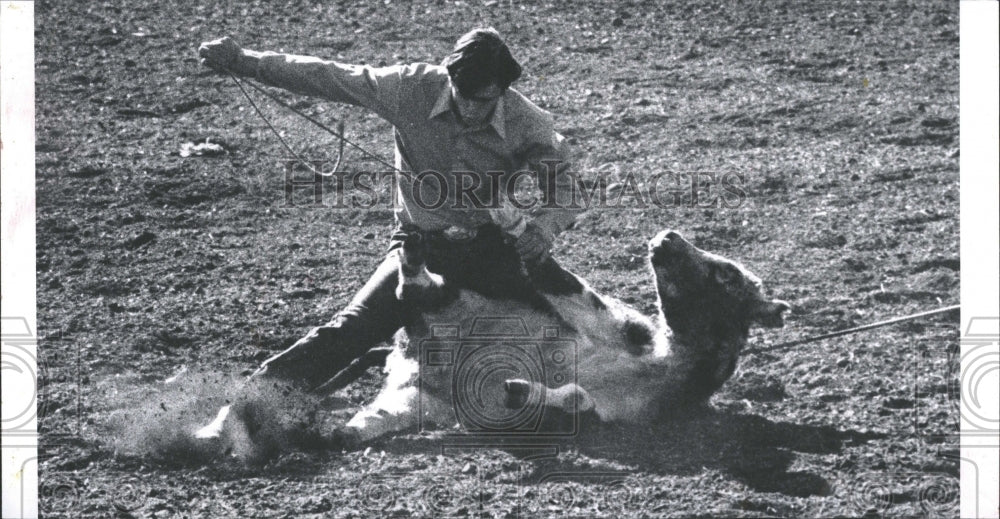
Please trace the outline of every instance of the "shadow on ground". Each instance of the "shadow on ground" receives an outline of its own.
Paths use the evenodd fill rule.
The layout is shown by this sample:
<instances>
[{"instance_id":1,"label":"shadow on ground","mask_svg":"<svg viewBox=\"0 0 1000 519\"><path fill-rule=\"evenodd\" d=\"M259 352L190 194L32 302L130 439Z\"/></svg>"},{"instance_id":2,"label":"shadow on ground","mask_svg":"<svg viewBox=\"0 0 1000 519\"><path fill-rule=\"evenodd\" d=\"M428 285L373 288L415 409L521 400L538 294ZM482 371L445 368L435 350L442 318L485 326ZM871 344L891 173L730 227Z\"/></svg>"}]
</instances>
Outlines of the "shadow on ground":
<instances>
[{"instance_id":1,"label":"shadow on ground","mask_svg":"<svg viewBox=\"0 0 1000 519\"><path fill-rule=\"evenodd\" d=\"M764 417L708 409L677 422L640 429L609 426L589 426L573 440L547 441L543 438L522 436L488 440L457 437L445 439L411 435L386 441L376 447L398 454L433 450L458 452L490 444L530 463L524 483L542 483L554 473L566 475L578 474L580 482L594 481L594 473L602 472L594 467L624 467L626 471L660 475L696 475L707 470L721 472L760 492L775 492L798 497L831 495L833 487L825 478L811 472L790 470L799 453L838 454L847 446L882 438L880 434L840 430L828 425L817 426L772 421ZM576 451L580 456L560 456L559 452ZM573 480L572 476L563 476L562 480Z\"/></svg>"}]
</instances>

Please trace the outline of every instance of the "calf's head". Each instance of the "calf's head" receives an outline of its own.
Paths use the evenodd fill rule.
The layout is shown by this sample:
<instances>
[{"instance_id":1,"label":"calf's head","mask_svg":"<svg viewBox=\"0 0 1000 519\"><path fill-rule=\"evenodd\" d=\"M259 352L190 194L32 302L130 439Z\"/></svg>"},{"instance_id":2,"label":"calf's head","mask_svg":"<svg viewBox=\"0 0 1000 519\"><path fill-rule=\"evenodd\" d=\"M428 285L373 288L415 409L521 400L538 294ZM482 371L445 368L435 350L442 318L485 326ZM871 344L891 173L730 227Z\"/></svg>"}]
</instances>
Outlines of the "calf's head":
<instances>
[{"instance_id":1,"label":"calf's head","mask_svg":"<svg viewBox=\"0 0 1000 519\"><path fill-rule=\"evenodd\" d=\"M649 242L650 262L655 278L661 310L667 323L678 338L687 338L703 344L746 339L750 326L783 327L782 314L791 307L781 300L770 300L764 297L760 279L737 263L697 248L675 231L665 229Z\"/></svg>"}]
</instances>

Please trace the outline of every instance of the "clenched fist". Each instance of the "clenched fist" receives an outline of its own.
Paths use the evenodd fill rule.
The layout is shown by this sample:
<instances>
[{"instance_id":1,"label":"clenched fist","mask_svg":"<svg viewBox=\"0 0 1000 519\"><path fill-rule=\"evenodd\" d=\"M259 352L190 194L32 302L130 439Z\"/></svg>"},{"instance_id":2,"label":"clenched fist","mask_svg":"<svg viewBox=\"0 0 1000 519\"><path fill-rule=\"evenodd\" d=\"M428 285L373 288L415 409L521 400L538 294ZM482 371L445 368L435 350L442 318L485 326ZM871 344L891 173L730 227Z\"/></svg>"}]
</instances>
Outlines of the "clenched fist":
<instances>
[{"instance_id":1,"label":"clenched fist","mask_svg":"<svg viewBox=\"0 0 1000 519\"><path fill-rule=\"evenodd\" d=\"M533 221L528 223L524 231L515 243L516 248L523 261L527 263L538 263L544 260L549 254L555 238L555 234L551 231L538 223Z\"/></svg>"},{"instance_id":2,"label":"clenched fist","mask_svg":"<svg viewBox=\"0 0 1000 519\"><path fill-rule=\"evenodd\" d=\"M244 50L231 38L227 36L219 39L207 42L203 42L199 47L198 51L201 63L206 66L218 71L231 71L236 69Z\"/></svg>"}]
</instances>

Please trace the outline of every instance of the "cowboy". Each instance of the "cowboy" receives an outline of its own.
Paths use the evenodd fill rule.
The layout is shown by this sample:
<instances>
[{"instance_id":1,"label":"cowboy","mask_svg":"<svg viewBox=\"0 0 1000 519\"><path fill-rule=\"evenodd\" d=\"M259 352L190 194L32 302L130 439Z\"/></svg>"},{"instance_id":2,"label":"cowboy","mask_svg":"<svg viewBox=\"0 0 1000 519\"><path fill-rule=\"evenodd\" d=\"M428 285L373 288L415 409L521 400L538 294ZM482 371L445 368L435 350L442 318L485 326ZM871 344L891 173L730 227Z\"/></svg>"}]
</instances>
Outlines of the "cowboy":
<instances>
[{"instance_id":1,"label":"cowboy","mask_svg":"<svg viewBox=\"0 0 1000 519\"><path fill-rule=\"evenodd\" d=\"M522 69L496 30L482 27L462 36L440 66L422 63L381 67L343 64L318 58L243 49L228 37L201 44L198 52L204 65L298 93L364 107L381 116L395 128L396 224L387 256L352 300L326 324L315 328L289 348L264 362L252 378L278 378L308 390L317 388L372 347L391 338L414 313L396 295L400 245L409 236L419 233L428 249L428 269L449 276L449 281L494 297L530 298L532 290L557 290L568 274L548 255L556 236L572 225L580 210L567 201L572 185L563 137L554 131L551 116L509 86L520 77ZM530 208L530 222L505 199L496 186L509 187L528 173L537 180L542 195L518 206ZM527 286L523 265L530 266L532 286Z\"/></svg>"}]
</instances>

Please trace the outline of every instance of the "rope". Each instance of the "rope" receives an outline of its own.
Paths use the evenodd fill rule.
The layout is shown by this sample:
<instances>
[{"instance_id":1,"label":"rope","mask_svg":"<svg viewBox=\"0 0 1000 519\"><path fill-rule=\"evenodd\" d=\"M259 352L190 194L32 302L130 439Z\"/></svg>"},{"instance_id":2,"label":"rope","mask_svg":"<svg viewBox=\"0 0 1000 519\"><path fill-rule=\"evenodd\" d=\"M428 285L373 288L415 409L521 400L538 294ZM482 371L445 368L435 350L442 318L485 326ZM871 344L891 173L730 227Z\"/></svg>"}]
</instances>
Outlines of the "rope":
<instances>
[{"instance_id":1,"label":"rope","mask_svg":"<svg viewBox=\"0 0 1000 519\"><path fill-rule=\"evenodd\" d=\"M369 157L403 175L409 177L409 173L403 171L380 156L367 150L344 136L344 124L342 120L338 124L338 132L307 114L289 105L267 90L251 81L246 80L240 81L234 73L227 70L228 74L236 84L258 114L288 151L301 161L313 172L321 174L314 169L297 153L288 145L250 96L243 84L245 83L283 107L304 118L318 127L340 139L341 146L336 168L332 171L338 171L341 162L345 143L360 151Z\"/></svg>"},{"instance_id":2,"label":"rope","mask_svg":"<svg viewBox=\"0 0 1000 519\"><path fill-rule=\"evenodd\" d=\"M246 90L242 84L232 72L226 71L230 76L256 112L264 121L288 152L309 170L316 175L325 176L324 174L314 168L299 154L294 150L290 146L272 124ZM341 140L340 150L337 161L332 171L335 172L339 170L343 156L343 140ZM344 124L341 120L338 124L338 128L342 134L344 130ZM256 86L251 83L251 86Z\"/></svg>"},{"instance_id":3,"label":"rope","mask_svg":"<svg viewBox=\"0 0 1000 519\"><path fill-rule=\"evenodd\" d=\"M882 321L870 324L777 344L767 347L752 348L745 350L744 354L754 354L777 351L809 343L900 323L934 315L952 312L960 309L960 304ZM344 155L344 147L345 143L360 151L380 163L405 176L410 177L409 173L403 171L376 154L353 142L344 136L344 121L338 121L338 131L334 130L307 114L289 105L262 87L251 81L244 81L249 85L278 104L304 118L318 127L340 139L340 149L334 172L338 171ZM226 70L229 75L254 109L287 150L315 174L325 175L315 169L296 152L288 144L253 100L241 82L233 72Z\"/></svg>"},{"instance_id":4,"label":"rope","mask_svg":"<svg viewBox=\"0 0 1000 519\"><path fill-rule=\"evenodd\" d=\"M786 349L799 345L868 330L939 314L949 313L961 309L959 304L906 316L890 319L870 324L842 330L792 341L781 343L767 347L760 347L744 350L743 354L754 354Z\"/></svg>"}]
</instances>

